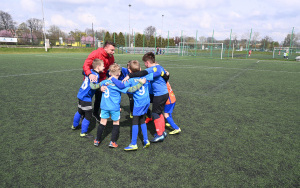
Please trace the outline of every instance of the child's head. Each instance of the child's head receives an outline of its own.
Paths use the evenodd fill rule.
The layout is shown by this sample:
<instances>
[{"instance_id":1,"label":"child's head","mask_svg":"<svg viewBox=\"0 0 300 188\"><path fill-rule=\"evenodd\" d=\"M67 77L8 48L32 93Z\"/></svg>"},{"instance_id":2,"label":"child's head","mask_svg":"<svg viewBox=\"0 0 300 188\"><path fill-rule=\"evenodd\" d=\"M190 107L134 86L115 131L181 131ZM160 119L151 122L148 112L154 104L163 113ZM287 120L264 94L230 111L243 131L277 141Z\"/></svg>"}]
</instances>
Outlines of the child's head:
<instances>
[{"instance_id":1,"label":"child's head","mask_svg":"<svg viewBox=\"0 0 300 188\"><path fill-rule=\"evenodd\" d=\"M155 54L153 52L149 52L145 54L142 59L145 64L145 65L148 69L151 65L155 64Z\"/></svg>"},{"instance_id":2,"label":"child's head","mask_svg":"<svg viewBox=\"0 0 300 188\"><path fill-rule=\"evenodd\" d=\"M105 67L104 66L104 62L101 60L96 58L95 60L94 58L92 65L94 70L98 72L102 72L103 71Z\"/></svg>"},{"instance_id":3,"label":"child's head","mask_svg":"<svg viewBox=\"0 0 300 188\"><path fill-rule=\"evenodd\" d=\"M109 74L114 77L118 78L120 76L121 72L121 68L117 63L113 63L115 64L110 65L109 70Z\"/></svg>"},{"instance_id":4,"label":"child's head","mask_svg":"<svg viewBox=\"0 0 300 188\"><path fill-rule=\"evenodd\" d=\"M132 72L137 72L141 70L140 63L136 60L132 60L128 62L128 69Z\"/></svg>"}]
</instances>

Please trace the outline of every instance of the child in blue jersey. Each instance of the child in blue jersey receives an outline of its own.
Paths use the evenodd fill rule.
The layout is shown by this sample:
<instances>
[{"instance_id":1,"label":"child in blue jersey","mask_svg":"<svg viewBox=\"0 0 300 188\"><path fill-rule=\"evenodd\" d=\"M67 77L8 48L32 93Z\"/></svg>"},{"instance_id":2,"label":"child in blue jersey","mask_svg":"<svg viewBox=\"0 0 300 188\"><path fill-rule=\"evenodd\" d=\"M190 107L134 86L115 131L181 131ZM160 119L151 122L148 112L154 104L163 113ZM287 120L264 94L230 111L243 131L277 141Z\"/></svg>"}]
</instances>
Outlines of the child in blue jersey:
<instances>
[{"instance_id":1,"label":"child in blue jersey","mask_svg":"<svg viewBox=\"0 0 300 188\"><path fill-rule=\"evenodd\" d=\"M149 88L150 82L148 82L153 80L153 74L149 74L144 77L148 81L137 91L133 93L134 104L133 109L132 131L132 137L131 142L128 147L125 147L124 150L127 151L137 150L138 148L137 144L137 140L139 129L139 124L140 124L143 135L143 142L144 148L146 148L150 146L150 142L149 142L147 134L147 126L145 122L146 113L150 105ZM141 78L131 78L124 84L116 79L112 79L112 80L118 87L123 88L125 87L137 85L138 81ZM140 63L136 60L131 60L133 61L129 61L129 68L128 68L130 73L135 72L137 72L141 70Z\"/></svg>"},{"instance_id":2,"label":"child in blue jersey","mask_svg":"<svg viewBox=\"0 0 300 188\"><path fill-rule=\"evenodd\" d=\"M109 143L109 147L115 148L118 147L116 140L119 134L119 127L120 111L121 93L131 92L135 92L137 90L142 87L142 85L147 81L144 79L140 79L138 84L136 86L132 87L126 87L122 89L120 89L110 80L113 78L118 79L121 73L121 69L119 65L115 63L109 67L109 73L111 77L108 79L103 81L99 84L94 84L91 89L98 89L99 87L106 86L106 90L102 94L102 98L100 107L101 109L101 116L100 114L101 119L97 130L97 136L95 140L94 139L94 144L95 146L99 146L103 132L107 123L107 119L111 117L113 121L113 126L110 144Z\"/></svg>"},{"instance_id":3,"label":"child in blue jersey","mask_svg":"<svg viewBox=\"0 0 300 188\"><path fill-rule=\"evenodd\" d=\"M157 64L156 65L155 56L153 52L149 52L144 55L142 59L144 63L147 68L146 70L138 72L131 74L129 74L129 77L141 77L148 74L153 73L153 79L151 82L153 92L154 96L153 98L152 113L152 118L154 121L155 126L157 134L156 133L155 137L150 141L155 143L158 142L162 141L166 138L165 125L165 120L163 114L162 115L164 108L165 104L168 99L169 96L168 91L166 84L166 82L162 76L166 73L164 69L161 65Z\"/></svg>"},{"instance_id":4,"label":"child in blue jersey","mask_svg":"<svg viewBox=\"0 0 300 188\"><path fill-rule=\"evenodd\" d=\"M80 137L85 138L92 138L93 136L87 133L89 125L91 120L92 114L92 99L95 93L95 90L91 89L90 84L91 84L90 80L87 75L85 75L85 79L80 88L77 96L78 100L78 110L75 114L73 120L73 124L71 128L74 130L76 130L79 124L81 117L84 116L84 119L82 120ZM93 82L95 83L99 83L99 73L103 71L104 69L104 63L102 60L98 59L94 59L92 64L93 68L90 73L93 74L97 76L97 82Z\"/></svg>"},{"instance_id":5,"label":"child in blue jersey","mask_svg":"<svg viewBox=\"0 0 300 188\"><path fill-rule=\"evenodd\" d=\"M129 68L128 68L130 60L127 64L127 68L123 67L121 69L121 74L118 79L119 80L123 80L130 72L129 73ZM129 97L130 111L130 118L133 118L132 114L133 110L134 101L133 100L133 95L132 93L128 93L127 91L128 99ZM108 75L107 75L108 78L110 76ZM109 70L108 73L109 74Z\"/></svg>"}]
</instances>

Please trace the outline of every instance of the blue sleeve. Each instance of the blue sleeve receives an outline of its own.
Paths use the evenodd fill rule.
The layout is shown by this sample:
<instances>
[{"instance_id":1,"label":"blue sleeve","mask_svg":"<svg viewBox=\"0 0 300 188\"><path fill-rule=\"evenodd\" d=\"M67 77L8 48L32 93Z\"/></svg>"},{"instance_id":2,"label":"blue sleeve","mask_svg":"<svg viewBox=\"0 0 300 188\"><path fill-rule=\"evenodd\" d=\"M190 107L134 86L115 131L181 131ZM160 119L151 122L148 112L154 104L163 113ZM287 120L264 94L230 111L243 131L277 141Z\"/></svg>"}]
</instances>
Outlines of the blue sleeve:
<instances>
[{"instance_id":1,"label":"blue sleeve","mask_svg":"<svg viewBox=\"0 0 300 188\"><path fill-rule=\"evenodd\" d=\"M161 76L161 74L162 70L160 66L155 66L151 67L147 69L146 69L150 75L150 73L153 73L153 78L156 78Z\"/></svg>"},{"instance_id":2,"label":"blue sleeve","mask_svg":"<svg viewBox=\"0 0 300 188\"><path fill-rule=\"evenodd\" d=\"M125 86L123 82L119 80L115 79L117 78L112 77L111 80L118 88L123 89L125 88Z\"/></svg>"},{"instance_id":3,"label":"blue sleeve","mask_svg":"<svg viewBox=\"0 0 300 188\"><path fill-rule=\"evenodd\" d=\"M147 81L152 81L153 79L153 73L151 73L145 76L145 77Z\"/></svg>"}]
</instances>

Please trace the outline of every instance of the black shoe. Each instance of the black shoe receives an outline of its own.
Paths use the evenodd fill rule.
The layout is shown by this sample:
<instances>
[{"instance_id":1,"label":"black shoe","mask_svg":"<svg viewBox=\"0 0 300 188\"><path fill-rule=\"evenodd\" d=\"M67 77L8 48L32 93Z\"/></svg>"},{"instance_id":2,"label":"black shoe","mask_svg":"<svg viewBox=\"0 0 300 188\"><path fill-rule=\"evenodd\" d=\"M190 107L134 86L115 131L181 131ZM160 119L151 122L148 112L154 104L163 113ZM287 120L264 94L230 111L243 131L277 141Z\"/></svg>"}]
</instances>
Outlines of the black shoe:
<instances>
[{"instance_id":1,"label":"black shoe","mask_svg":"<svg viewBox=\"0 0 300 188\"><path fill-rule=\"evenodd\" d=\"M93 113L92 116L97 120L95 121L100 122L100 117L98 113Z\"/></svg>"}]
</instances>

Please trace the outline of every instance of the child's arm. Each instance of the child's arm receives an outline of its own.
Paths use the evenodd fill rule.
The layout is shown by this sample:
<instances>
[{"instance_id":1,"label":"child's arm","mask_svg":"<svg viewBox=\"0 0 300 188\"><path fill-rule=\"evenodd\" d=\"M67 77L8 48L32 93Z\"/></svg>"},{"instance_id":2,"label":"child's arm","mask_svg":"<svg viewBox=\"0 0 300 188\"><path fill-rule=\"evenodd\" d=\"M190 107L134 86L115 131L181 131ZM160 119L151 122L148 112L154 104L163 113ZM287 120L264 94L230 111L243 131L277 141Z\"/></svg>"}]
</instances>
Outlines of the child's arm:
<instances>
[{"instance_id":1,"label":"child's arm","mask_svg":"<svg viewBox=\"0 0 300 188\"><path fill-rule=\"evenodd\" d=\"M111 81L120 89L124 89L125 88L125 84L121 81L113 77L112 76Z\"/></svg>"},{"instance_id":2,"label":"child's arm","mask_svg":"<svg viewBox=\"0 0 300 188\"><path fill-rule=\"evenodd\" d=\"M127 91L131 93L132 93L140 89L143 85L144 84L146 83L146 78L142 78L144 79L139 79L139 83L137 85L130 87Z\"/></svg>"},{"instance_id":3,"label":"child's arm","mask_svg":"<svg viewBox=\"0 0 300 188\"><path fill-rule=\"evenodd\" d=\"M148 71L146 70L141 71L132 73L129 74L130 79L131 78L136 77L142 77L147 75L148 73Z\"/></svg>"},{"instance_id":4,"label":"child's arm","mask_svg":"<svg viewBox=\"0 0 300 188\"><path fill-rule=\"evenodd\" d=\"M98 89L102 86L101 85L100 83L95 84L97 83L90 82L90 88L94 90Z\"/></svg>"}]
</instances>

